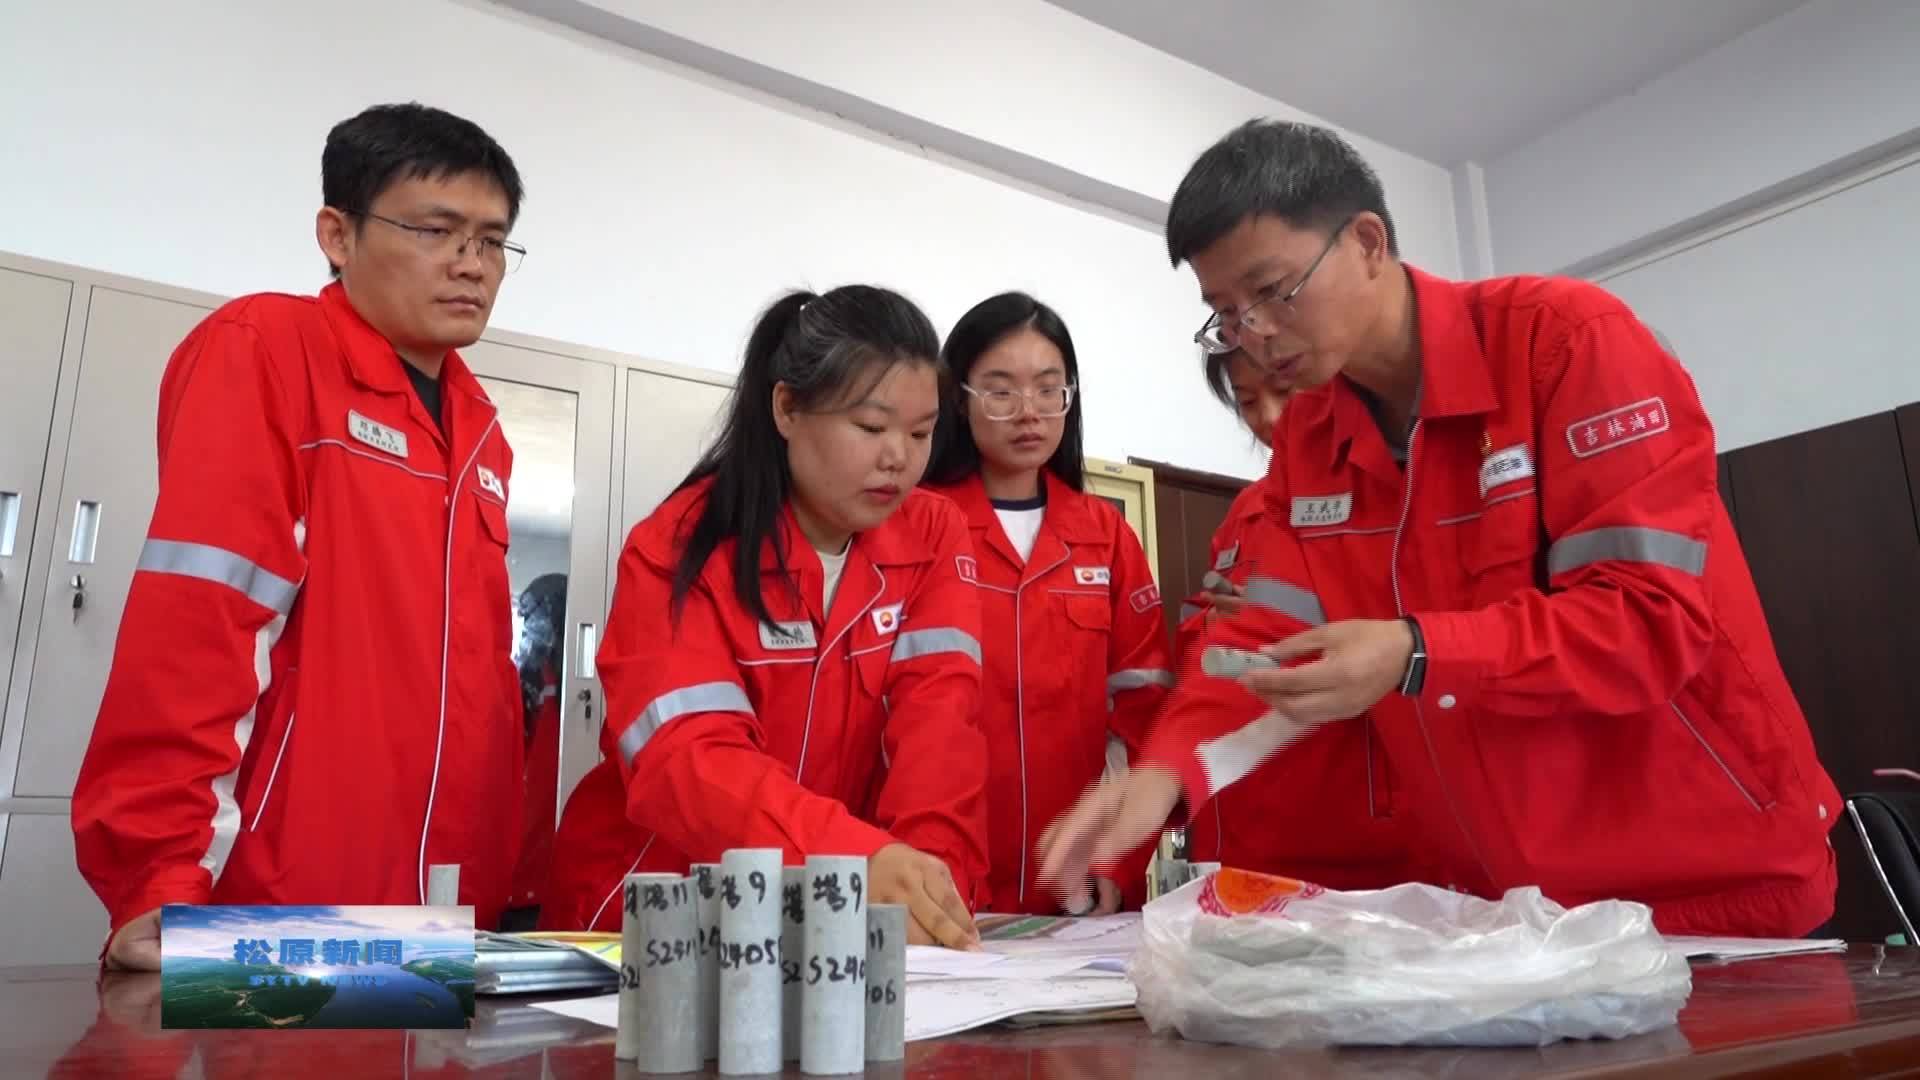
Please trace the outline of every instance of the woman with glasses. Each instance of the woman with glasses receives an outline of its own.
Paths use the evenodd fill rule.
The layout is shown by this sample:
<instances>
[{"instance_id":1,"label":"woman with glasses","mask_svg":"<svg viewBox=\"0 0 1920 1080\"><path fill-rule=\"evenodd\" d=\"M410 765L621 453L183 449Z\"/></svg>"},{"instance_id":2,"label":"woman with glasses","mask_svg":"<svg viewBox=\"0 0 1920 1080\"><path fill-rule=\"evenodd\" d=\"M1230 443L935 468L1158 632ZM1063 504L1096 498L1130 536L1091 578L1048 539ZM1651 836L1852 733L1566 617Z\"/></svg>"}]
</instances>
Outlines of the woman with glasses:
<instances>
[{"instance_id":1,"label":"woman with glasses","mask_svg":"<svg viewBox=\"0 0 1920 1080\"><path fill-rule=\"evenodd\" d=\"M1357 723L1324 725L1289 751L1283 766L1271 759L1194 810L1186 828L1188 859L1289 876L1340 889L1380 888L1420 878L1409 862L1406 845L1394 826L1395 783L1369 719ZM1241 490L1211 542L1209 571L1200 590L1182 606L1174 643L1181 673L1197 671L1199 655L1209 623L1237 615L1248 602L1246 588L1259 563L1251 536L1267 508L1269 487L1263 476ZM1292 387L1253 362L1243 351L1202 351L1202 367L1210 392L1235 412L1262 446L1271 449L1273 433Z\"/></svg>"},{"instance_id":2,"label":"woman with glasses","mask_svg":"<svg viewBox=\"0 0 1920 1080\"><path fill-rule=\"evenodd\" d=\"M632 531L625 546L598 670L607 698L603 761L577 786L562 815L542 925L554 929L608 929L620 926L619 883L632 872L686 873L690 862L714 863L731 848L781 847L790 866L813 854L866 856L869 900L908 906L910 941L958 947L978 943L968 902L984 880L986 750L974 717L981 674L977 591L967 579L967 525L950 502L916 489L929 456L940 403L937 336L920 309L893 291L847 285L822 295L794 292L767 309L752 334L720 437L673 495Z\"/></svg>"},{"instance_id":3,"label":"woman with glasses","mask_svg":"<svg viewBox=\"0 0 1920 1080\"><path fill-rule=\"evenodd\" d=\"M1171 680L1159 594L1139 541L1114 505L1083 490L1082 416L1076 390L1078 367L1072 339L1056 311L1020 292L985 299L960 319L942 350L950 381L928 481L958 502L969 523L982 611L984 680L980 721L990 749L989 808L990 910L1000 912L1089 914L1111 912L1143 898L1147 847L1118 866L1101 868L1063 901L1038 884L1032 851L1042 829L1105 771L1112 739L1128 757L1138 748Z\"/></svg>"}]
</instances>

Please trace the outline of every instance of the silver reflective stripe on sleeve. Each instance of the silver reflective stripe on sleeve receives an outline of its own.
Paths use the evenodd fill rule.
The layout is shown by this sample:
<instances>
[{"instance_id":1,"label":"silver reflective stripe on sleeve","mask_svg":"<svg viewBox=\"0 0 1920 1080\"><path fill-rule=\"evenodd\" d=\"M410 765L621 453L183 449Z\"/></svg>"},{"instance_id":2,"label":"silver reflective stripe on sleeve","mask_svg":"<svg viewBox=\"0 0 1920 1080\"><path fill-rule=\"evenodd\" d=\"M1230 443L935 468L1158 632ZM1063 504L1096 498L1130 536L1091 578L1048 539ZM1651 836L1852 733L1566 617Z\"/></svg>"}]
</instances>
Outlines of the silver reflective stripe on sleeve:
<instances>
[{"instance_id":1,"label":"silver reflective stripe on sleeve","mask_svg":"<svg viewBox=\"0 0 1920 1080\"><path fill-rule=\"evenodd\" d=\"M675 718L692 713L729 712L753 713L752 705L741 686L731 682L709 682L680 688L657 697L623 733L619 740L619 748L625 762L630 765L653 733Z\"/></svg>"},{"instance_id":2,"label":"silver reflective stripe on sleeve","mask_svg":"<svg viewBox=\"0 0 1920 1080\"><path fill-rule=\"evenodd\" d=\"M1696 576L1703 573L1707 555L1706 543L1671 531L1642 527L1621 526L1602 528L1566 535L1552 545L1548 557L1549 575L1557 575L1603 561L1625 561L1655 564Z\"/></svg>"},{"instance_id":3,"label":"silver reflective stripe on sleeve","mask_svg":"<svg viewBox=\"0 0 1920 1080\"><path fill-rule=\"evenodd\" d=\"M1202 613L1203 609L1201 606L1191 603L1184 603L1179 611L1179 621L1184 622L1191 618Z\"/></svg>"},{"instance_id":4,"label":"silver reflective stripe on sleeve","mask_svg":"<svg viewBox=\"0 0 1920 1080\"><path fill-rule=\"evenodd\" d=\"M149 539L142 548L135 570L192 577L229 587L261 606L281 615L289 613L298 592L298 585L233 552L214 546L189 542Z\"/></svg>"},{"instance_id":5,"label":"silver reflective stripe on sleeve","mask_svg":"<svg viewBox=\"0 0 1920 1080\"><path fill-rule=\"evenodd\" d=\"M1270 709L1265 714L1234 731L1202 743L1196 749L1209 789L1202 798L1189 794L1188 805L1198 805L1250 773L1269 757L1313 729L1314 725L1295 722Z\"/></svg>"},{"instance_id":6,"label":"silver reflective stripe on sleeve","mask_svg":"<svg viewBox=\"0 0 1920 1080\"><path fill-rule=\"evenodd\" d=\"M1118 692L1152 686L1173 687L1174 681L1172 673L1164 669L1124 669L1110 674L1106 684L1107 692L1110 697Z\"/></svg>"},{"instance_id":7,"label":"silver reflective stripe on sleeve","mask_svg":"<svg viewBox=\"0 0 1920 1080\"><path fill-rule=\"evenodd\" d=\"M1294 618L1310 626L1324 625L1326 619L1320 599L1317 595L1300 587L1270 578L1254 577L1246 585L1245 598L1249 602Z\"/></svg>"},{"instance_id":8,"label":"silver reflective stripe on sleeve","mask_svg":"<svg viewBox=\"0 0 1920 1080\"><path fill-rule=\"evenodd\" d=\"M890 657L890 662L900 662L930 655L952 652L966 655L978 665L982 662L981 646L972 635L953 627L935 627L899 633Z\"/></svg>"}]
</instances>

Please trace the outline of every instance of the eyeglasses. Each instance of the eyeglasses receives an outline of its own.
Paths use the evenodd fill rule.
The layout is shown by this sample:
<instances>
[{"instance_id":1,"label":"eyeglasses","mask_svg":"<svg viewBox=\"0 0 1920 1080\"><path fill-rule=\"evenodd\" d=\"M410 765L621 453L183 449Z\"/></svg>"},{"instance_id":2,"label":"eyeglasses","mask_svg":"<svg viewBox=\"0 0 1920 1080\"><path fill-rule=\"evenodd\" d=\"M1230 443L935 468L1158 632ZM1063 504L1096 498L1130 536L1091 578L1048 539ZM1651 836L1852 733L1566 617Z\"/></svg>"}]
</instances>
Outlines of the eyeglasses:
<instances>
[{"instance_id":1,"label":"eyeglasses","mask_svg":"<svg viewBox=\"0 0 1920 1080\"><path fill-rule=\"evenodd\" d=\"M423 252L438 258L454 259L464 257L471 243L477 243L479 257L484 265L509 273L517 269L526 254L525 247L500 237L458 231L447 227L415 225L362 210L345 212L380 222L412 234Z\"/></svg>"},{"instance_id":2,"label":"eyeglasses","mask_svg":"<svg viewBox=\"0 0 1920 1080\"><path fill-rule=\"evenodd\" d=\"M1023 406L1030 408L1035 416L1041 418L1052 418L1065 415L1070 409L1075 388L1072 384L1032 388L1021 391L998 389L982 391L963 383L962 388L980 401L982 411L990 421L1011 421L1020 415Z\"/></svg>"},{"instance_id":3,"label":"eyeglasses","mask_svg":"<svg viewBox=\"0 0 1920 1080\"><path fill-rule=\"evenodd\" d=\"M1298 313L1291 302L1300 294L1353 219L1349 217L1334 229L1326 244L1292 288L1283 293L1277 291L1279 283L1275 282L1261 289L1258 298L1229 322L1217 311L1195 334L1193 340L1210 354L1220 355L1232 352L1239 347L1242 328L1263 336L1277 332L1280 324L1297 321Z\"/></svg>"}]
</instances>

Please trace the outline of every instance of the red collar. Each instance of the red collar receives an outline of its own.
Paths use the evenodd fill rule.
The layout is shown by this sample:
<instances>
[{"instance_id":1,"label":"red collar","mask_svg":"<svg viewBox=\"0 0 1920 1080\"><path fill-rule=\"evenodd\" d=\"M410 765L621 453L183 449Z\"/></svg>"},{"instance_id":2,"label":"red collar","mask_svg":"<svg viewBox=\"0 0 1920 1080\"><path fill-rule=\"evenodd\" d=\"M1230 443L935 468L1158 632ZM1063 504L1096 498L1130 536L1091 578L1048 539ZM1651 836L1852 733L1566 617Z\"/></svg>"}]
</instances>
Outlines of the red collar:
<instances>
[{"instance_id":1,"label":"red collar","mask_svg":"<svg viewBox=\"0 0 1920 1080\"><path fill-rule=\"evenodd\" d=\"M318 303L343 346L350 375L364 387L380 392L404 394L411 393L410 382L401 366L404 362L389 341L367 322L353 306L342 284L334 280L319 293ZM457 351L449 350L443 359L442 386L492 407L490 400Z\"/></svg>"},{"instance_id":2,"label":"red collar","mask_svg":"<svg viewBox=\"0 0 1920 1080\"><path fill-rule=\"evenodd\" d=\"M1405 265L1415 304L1421 379L1417 413L1421 420L1483 414L1493 411L1498 404L1487 359L1468 304L1466 286ZM1379 437L1377 425L1361 391L1344 377L1337 377L1326 386L1294 395L1287 404L1287 422L1316 430L1312 440L1327 447L1329 468L1335 467L1354 441Z\"/></svg>"}]
</instances>

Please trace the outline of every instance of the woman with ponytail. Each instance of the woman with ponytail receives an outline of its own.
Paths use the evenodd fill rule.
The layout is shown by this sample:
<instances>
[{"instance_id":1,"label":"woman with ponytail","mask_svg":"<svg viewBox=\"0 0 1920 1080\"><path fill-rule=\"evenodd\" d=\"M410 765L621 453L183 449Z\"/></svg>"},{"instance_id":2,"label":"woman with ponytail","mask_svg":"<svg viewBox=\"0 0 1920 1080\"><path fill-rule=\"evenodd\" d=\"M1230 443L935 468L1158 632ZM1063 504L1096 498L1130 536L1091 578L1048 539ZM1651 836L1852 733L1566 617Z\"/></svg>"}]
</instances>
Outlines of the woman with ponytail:
<instances>
[{"instance_id":1,"label":"woman with ponytail","mask_svg":"<svg viewBox=\"0 0 1920 1080\"><path fill-rule=\"evenodd\" d=\"M716 862L730 848L781 847L790 866L813 854L866 856L868 900L909 906L912 941L964 947L978 941L970 914L984 887L986 746L973 718L980 685L979 615L965 520L950 501L915 489L927 463L941 395L937 337L926 317L904 297L878 287L846 286L821 295L791 293L766 310L753 331L722 433L675 493L631 532L624 549L598 670L607 698L602 762L581 781L562 816L543 927L617 929L619 885L629 872L685 872L690 862Z\"/></svg>"}]
</instances>

